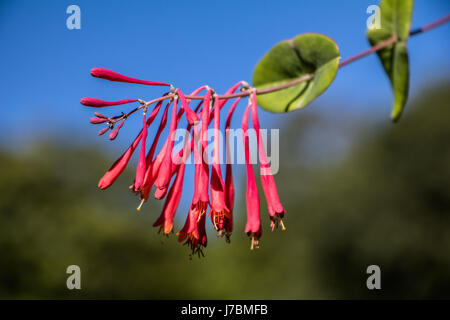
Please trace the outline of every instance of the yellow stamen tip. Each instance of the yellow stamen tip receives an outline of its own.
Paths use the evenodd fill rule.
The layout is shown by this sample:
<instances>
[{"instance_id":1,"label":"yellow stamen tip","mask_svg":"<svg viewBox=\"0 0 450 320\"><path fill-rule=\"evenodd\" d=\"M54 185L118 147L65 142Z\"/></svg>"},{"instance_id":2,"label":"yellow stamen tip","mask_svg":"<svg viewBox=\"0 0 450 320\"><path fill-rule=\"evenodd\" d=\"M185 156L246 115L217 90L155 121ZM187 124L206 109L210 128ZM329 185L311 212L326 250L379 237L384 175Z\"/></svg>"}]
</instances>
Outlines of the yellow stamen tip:
<instances>
[{"instance_id":1,"label":"yellow stamen tip","mask_svg":"<svg viewBox=\"0 0 450 320\"><path fill-rule=\"evenodd\" d=\"M145 201L145 199L142 199L138 207L137 206L137 211L140 211L142 206Z\"/></svg>"}]
</instances>

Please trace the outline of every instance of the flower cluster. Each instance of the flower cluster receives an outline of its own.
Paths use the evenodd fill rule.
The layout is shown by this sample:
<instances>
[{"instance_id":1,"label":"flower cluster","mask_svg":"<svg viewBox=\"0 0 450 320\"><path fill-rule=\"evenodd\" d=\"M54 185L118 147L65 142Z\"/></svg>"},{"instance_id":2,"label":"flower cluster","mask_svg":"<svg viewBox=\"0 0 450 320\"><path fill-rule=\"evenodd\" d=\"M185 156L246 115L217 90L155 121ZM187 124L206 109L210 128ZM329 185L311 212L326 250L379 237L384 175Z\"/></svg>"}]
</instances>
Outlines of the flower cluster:
<instances>
[{"instance_id":1,"label":"flower cluster","mask_svg":"<svg viewBox=\"0 0 450 320\"><path fill-rule=\"evenodd\" d=\"M113 164L100 180L97 187L105 189L112 185L128 164L135 150L140 147L135 179L129 189L140 197L139 210L148 199L153 188L155 199L165 199L163 210L153 225L167 235L173 231L174 219L182 194L187 159L192 155L194 159L194 174L195 178L194 193L184 226L177 233L178 241L187 243L193 254L203 255L202 249L207 245L206 221L209 217L220 238L224 236L228 243L233 230L234 186L230 158L230 144L226 139L226 154L227 158L225 180L223 179L219 155L220 112L230 98L236 98L228 113L225 124L225 135L230 129L231 119L242 96L249 95L249 101L242 119L243 140L247 177L246 205L247 209L247 220L245 231L251 240L251 249L259 247L259 240L262 234L258 191L250 157L248 132L250 113L256 134L260 163L260 174L261 182L268 206L272 231L279 225L285 230L282 219L285 211L280 201L274 179L270 169L261 136L256 97L256 91L243 81L237 83L222 96L218 95L209 86L203 86L186 96L178 89L167 83L135 79L103 68L95 68L90 71L92 76L112 81L124 82L155 86L166 86L171 89L161 97L147 102L140 99L129 98L116 101L108 101L86 97L80 100L84 106L99 108L139 102L139 106L127 113L112 117L108 117L98 112L89 120L93 124L107 124L98 132L100 136L110 130L109 139L114 141L128 117L139 110L143 112L142 129L128 148ZM186 135L183 149L174 153L175 132L183 115L187 121ZM208 140L207 130L212 121L214 128L214 136L212 161L209 161L207 152ZM162 116L155 136L150 146L147 138L150 125L162 111ZM156 151L159 139L170 117L170 124L168 137L156 155ZM192 99L201 101L193 111L190 106ZM204 96L197 96L202 91L206 91ZM239 88L243 95L236 94ZM153 110L149 111L150 105L154 105ZM190 140L188 135L192 130L192 136Z\"/></svg>"}]
</instances>

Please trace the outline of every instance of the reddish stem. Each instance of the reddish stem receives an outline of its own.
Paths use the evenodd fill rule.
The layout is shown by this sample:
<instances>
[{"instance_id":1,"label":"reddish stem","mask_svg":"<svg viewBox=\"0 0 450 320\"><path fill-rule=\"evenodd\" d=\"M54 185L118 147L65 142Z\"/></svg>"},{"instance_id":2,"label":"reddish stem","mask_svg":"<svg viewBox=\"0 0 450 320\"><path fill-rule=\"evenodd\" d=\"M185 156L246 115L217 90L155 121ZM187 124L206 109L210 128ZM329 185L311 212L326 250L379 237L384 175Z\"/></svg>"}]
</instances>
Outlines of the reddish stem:
<instances>
[{"instance_id":1,"label":"reddish stem","mask_svg":"<svg viewBox=\"0 0 450 320\"><path fill-rule=\"evenodd\" d=\"M374 46L340 62L339 67L343 67L351 63L387 47L398 41L394 36ZM256 94L265 94L285 89L295 85L304 81L310 80L313 76L312 74L306 74L301 77L285 84L265 89L256 90ZM450 20L450 14L447 15L419 28L410 31L410 36L414 36L428 31L449 22ZM217 95L220 100L229 99L240 97L245 97L250 95L253 89L249 89L237 93L221 95ZM174 93L169 93L161 97L146 102L147 106L160 101L173 98L177 95ZM127 117L145 106L141 105L128 113L127 114L111 118L113 123L118 121L125 117ZM191 100L203 100L206 96L197 96L185 95L185 98Z\"/></svg>"}]
</instances>

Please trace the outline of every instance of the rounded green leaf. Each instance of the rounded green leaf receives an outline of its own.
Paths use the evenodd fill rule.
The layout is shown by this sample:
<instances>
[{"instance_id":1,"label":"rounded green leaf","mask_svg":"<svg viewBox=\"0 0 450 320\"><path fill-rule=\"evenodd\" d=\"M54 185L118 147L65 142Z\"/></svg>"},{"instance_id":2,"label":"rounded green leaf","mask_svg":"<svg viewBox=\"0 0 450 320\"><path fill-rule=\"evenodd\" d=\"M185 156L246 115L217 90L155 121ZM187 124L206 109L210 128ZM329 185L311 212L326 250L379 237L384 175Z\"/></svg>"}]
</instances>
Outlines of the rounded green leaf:
<instances>
[{"instance_id":1,"label":"rounded green leaf","mask_svg":"<svg viewBox=\"0 0 450 320\"><path fill-rule=\"evenodd\" d=\"M391 120L396 121L399 119L407 101L409 86L409 65L408 52L406 46L406 42L409 36L413 6L414 0L382 0L380 3L380 29L368 29L367 36L372 46L376 45L391 38L395 39L397 42L377 52L384 69L390 80L394 95L394 101L391 116Z\"/></svg>"},{"instance_id":2,"label":"rounded green leaf","mask_svg":"<svg viewBox=\"0 0 450 320\"><path fill-rule=\"evenodd\" d=\"M340 57L338 48L335 42L325 35L312 33L308 33L299 35L293 39L280 42L267 53L259 62L254 70L253 79L253 85L259 90L271 88L283 85L303 79L308 79L278 91L258 95L257 99L260 106L268 111L280 113L292 111L306 106L326 90L333 80L337 72Z\"/></svg>"}]
</instances>

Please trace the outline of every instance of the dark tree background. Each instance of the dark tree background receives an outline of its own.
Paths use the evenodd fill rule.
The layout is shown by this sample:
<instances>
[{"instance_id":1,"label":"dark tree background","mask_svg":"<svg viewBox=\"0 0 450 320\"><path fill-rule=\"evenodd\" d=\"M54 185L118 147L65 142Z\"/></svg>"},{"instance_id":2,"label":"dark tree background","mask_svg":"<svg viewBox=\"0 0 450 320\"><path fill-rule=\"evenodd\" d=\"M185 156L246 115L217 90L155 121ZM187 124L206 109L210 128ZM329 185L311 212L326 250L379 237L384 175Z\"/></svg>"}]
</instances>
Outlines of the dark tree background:
<instances>
[{"instance_id":1,"label":"dark tree background","mask_svg":"<svg viewBox=\"0 0 450 320\"><path fill-rule=\"evenodd\" d=\"M189 260L187 248L178 244L173 234L168 240L161 236L151 225L160 213L160 205L153 202L137 215L135 209L137 199L127 193L128 182L132 180L132 169L106 192L96 189L96 182L113 160L93 149L65 146L50 142L37 143L28 150L0 152L0 298L204 298L216 299L377 298L450 298L450 87L448 83L425 91L408 104L405 115L398 124L392 125L386 121L352 129L358 138L339 162L317 161L314 166L303 165L307 155L295 151L305 131L304 127L321 123L310 113L296 112L282 129L281 168L276 178L282 200L287 210L287 232L269 232L266 213L263 209L264 232L260 249L251 253L248 239L243 233L245 210L240 202L236 207L237 222L231 245L218 241L210 227L206 258ZM382 290L369 291L366 287L366 267L372 264L380 265L382 274ZM72 264L80 265L82 289L70 291L66 287L66 267ZM176 221L178 230L185 217ZM184 215L183 205L177 215ZM266 208L261 196L261 208Z\"/></svg>"}]
</instances>

